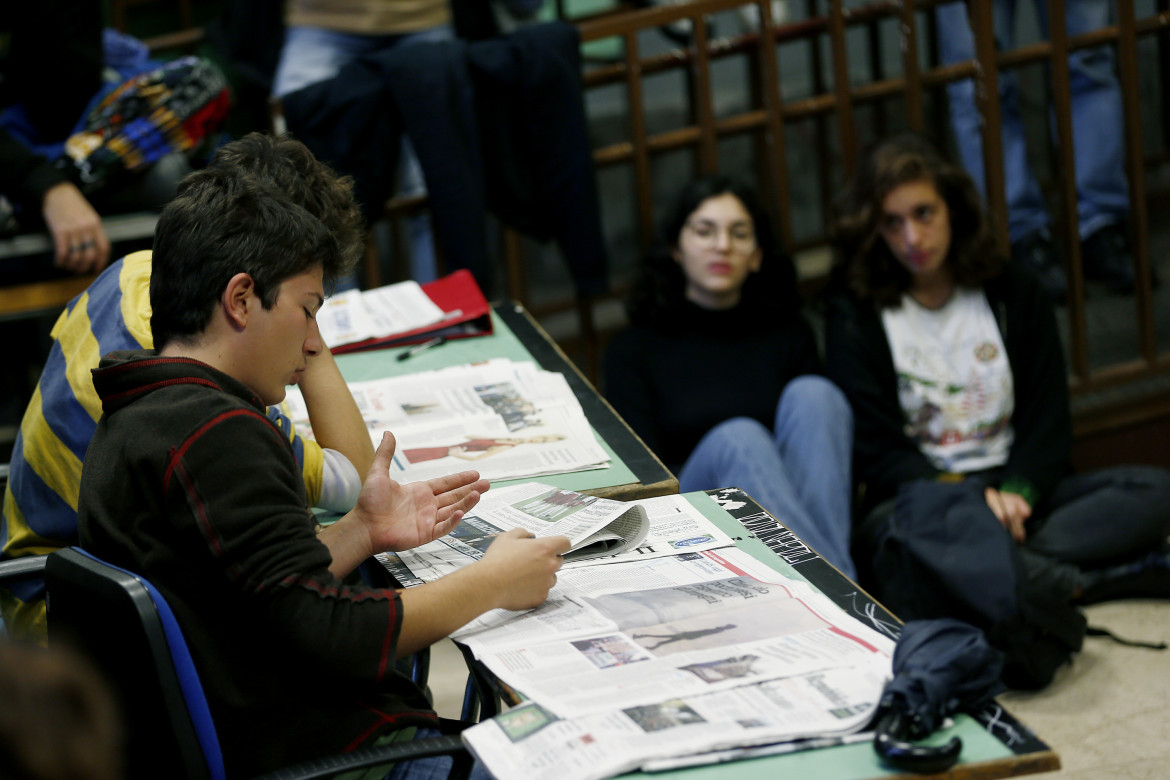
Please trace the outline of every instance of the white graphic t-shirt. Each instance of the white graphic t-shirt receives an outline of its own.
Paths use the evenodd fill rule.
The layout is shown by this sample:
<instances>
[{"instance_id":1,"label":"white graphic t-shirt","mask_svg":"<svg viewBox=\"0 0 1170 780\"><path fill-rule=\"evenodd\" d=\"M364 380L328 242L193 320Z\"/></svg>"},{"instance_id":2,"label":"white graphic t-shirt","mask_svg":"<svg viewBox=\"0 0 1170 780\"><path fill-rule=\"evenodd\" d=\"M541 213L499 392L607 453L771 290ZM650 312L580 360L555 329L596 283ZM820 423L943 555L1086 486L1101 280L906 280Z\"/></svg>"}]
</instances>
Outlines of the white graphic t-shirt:
<instances>
[{"instance_id":1,"label":"white graphic t-shirt","mask_svg":"<svg viewBox=\"0 0 1170 780\"><path fill-rule=\"evenodd\" d=\"M960 288L941 309L933 310L924 307L907 294L899 307L883 310L882 321L892 352L906 432L937 469L963 474L1005 464L1012 442L1013 380L1003 341L992 311L983 291Z\"/></svg>"}]
</instances>

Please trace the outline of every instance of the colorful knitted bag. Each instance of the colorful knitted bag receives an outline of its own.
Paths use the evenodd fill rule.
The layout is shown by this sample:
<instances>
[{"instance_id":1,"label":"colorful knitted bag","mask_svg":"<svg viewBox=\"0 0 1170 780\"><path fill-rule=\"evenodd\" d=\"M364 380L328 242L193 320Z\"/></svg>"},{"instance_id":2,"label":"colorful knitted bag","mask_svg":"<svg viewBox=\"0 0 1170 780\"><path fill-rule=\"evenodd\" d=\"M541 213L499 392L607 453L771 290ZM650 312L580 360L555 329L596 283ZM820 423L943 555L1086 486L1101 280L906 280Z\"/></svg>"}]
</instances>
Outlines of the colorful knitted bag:
<instances>
[{"instance_id":1,"label":"colorful knitted bag","mask_svg":"<svg viewBox=\"0 0 1170 780\"><path fill-rule=\"evenodd\" d=\"M66 141L64 160L72 163L83 190L91 192L145 168L173 151L190 152L215 133L225 120L230 102L230 93L226 80L216 67L206 60L192 56L186 56L131 77L109 92L88 112L81 129Z\"/></svg>"}]
</instances>

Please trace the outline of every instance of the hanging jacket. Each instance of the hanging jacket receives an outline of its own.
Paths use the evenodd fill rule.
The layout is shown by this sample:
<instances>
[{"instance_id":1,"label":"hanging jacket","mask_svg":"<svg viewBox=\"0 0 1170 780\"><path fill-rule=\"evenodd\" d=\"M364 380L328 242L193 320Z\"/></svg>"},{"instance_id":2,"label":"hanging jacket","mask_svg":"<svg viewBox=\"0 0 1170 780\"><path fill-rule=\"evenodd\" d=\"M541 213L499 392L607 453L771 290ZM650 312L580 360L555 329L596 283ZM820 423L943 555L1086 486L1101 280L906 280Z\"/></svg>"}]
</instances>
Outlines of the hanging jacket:
<instances>
[{"instance_id":1,"label":"hanging jacket","mask_svg":"<svg viewBox=\"0 0 1170 780\"><path fill-rule=\"evenodd\" d=\"M350 62L335 76L284 97L283 112L290 131L337 171L354 176L356 193L370 219L379 217L383 202L393 193L400 135L408 135L424 173L437 243L449 268L469 268L483 287L490 282L492 265L486 237L486 217L489 210L503 222L539 240L555 240L565 256L579 296L590 296L606 291L607 255L602 235L598 197L582 97L578 32L571 24L555 22L522 28L508 36L473 42L455 40L394 47Z\"/></svg>"}]
</instances>

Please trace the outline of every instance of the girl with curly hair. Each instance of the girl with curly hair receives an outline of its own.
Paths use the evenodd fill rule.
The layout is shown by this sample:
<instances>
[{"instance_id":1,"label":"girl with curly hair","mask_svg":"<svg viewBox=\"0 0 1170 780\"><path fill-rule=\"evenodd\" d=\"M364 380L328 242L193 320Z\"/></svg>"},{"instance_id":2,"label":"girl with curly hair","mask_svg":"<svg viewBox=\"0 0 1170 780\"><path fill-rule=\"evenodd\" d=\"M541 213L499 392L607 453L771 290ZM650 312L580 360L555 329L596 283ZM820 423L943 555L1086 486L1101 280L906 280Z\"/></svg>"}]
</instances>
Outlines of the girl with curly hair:
<instances>
[{"instance_id":1,"label":"girl with curly hair","mask_svg":"<svg viewBox=\"0 0 1170 780\"><path fill-rule=\"evenodd\" d=\"M997 258L982 205L969 176L922 136L908 132L879 142L867 153L843 197L835 239L840 252L839 293L830 299L826 322L827 372L846 394L856 416L854 470L864 489L865 520L856 531L858 562L873 551L863 549L870 534L892 511L900 486L920 479L974 483L980 487L989 509L1018 546L1030 579L1055 595L1085 603L1126 595L1170 595L1170 561L1163 549L1170 526L1170 473L1150 466L1124 466L1076 475L1070 469L1071 428L1067 374L1052 304L1031 269Z\"/></svg>"}]
</instances>

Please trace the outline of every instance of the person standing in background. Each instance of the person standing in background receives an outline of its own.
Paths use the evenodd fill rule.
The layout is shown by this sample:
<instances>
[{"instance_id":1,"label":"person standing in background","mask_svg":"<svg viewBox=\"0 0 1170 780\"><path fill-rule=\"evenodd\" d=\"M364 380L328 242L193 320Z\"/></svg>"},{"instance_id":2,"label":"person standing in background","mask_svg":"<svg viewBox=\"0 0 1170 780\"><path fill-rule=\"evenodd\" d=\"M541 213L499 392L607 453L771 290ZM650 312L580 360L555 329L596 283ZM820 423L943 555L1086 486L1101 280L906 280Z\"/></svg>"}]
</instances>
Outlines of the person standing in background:
<instances>
[{"instance_id":1,"label":"person standing in background","mask_svg":"<svg viewBox=\"0 0 1170 780\"><path fill-rule=\"evenodd\" d=\"M1125 224L1129 211L1129 194L1121 120L1123 111L1112 46L1103 45L1071 52L1068 59L1079 230L1085 276L1120 294L1133 290L1135 274ZM1051 300L1063 302L1067 289L1065 267L1052 241L1051 220L1041 189L1028 162L1024 124L1020 112L1020 84L1014 69L999 72L1005 184L1012 259L1031 266ZM962 161L982 195L986 196L981 128L983 123L976 104L974 81L966 79L947 84L952 126ZM975 46L965 1L941 5L936 10L940 60L947 65L974 58ZM1110 4L1104 0L1067 0L1064 5L1067 34L1071 38L1109 25ZM1014 47L1017 0L993 0L992 9L997 50L1010 50ZM1042 32L1047 34L1048 3L1038 0L1034 3Z\"/></svg>"},{"instance_id":2,"label":"person standing in background","mask_svg":"<svg viewBox=\"0 0 1170 780\"><path fill-rule=\"evenodd\" d=\"M273 97L279 99L299 89L335 76L345 64L361 56L393 47L454 39L454 29L448 0L290 0L287 5L285 37L273 83ZM424 213L410 218L412 278L421 284L436 278L435 249L429 216ZM426 194L426 185L421 168L408 139L404 135L399 166L399 194L406 197Z\"/></svg>"}]
</instances>

